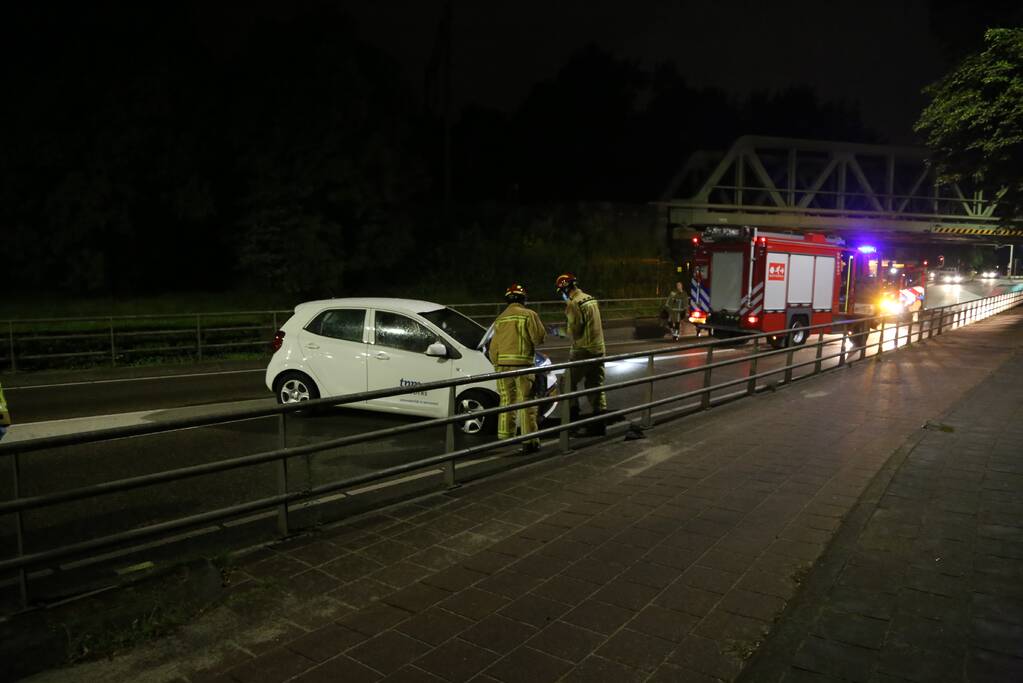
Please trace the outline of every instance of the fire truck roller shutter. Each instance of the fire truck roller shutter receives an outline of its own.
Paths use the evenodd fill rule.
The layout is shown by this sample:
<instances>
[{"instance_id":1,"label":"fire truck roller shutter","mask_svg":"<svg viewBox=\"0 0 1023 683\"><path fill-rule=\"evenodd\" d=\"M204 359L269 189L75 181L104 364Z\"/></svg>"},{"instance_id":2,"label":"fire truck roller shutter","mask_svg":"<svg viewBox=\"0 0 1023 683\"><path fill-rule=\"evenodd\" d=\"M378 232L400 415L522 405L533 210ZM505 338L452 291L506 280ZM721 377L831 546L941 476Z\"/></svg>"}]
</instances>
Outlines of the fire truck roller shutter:
<instances>
[{"instance_id":1,"label":"fire truck roller shutter","mask_svg":"<svg viewBox=\"0 0 1023 683\"><path fill-rule=\"evenodd\" d=\"M767 258L765 292L764 299L764 311L780 311L786 308L787 277L788 267L788 254L782 253L769 253Z\"/></svg>"},{"instance_id":2,"label":"fire truck roller shutter","mask_svg":"<svg viewBox=\"0 0 1023 683\"><path fill-rule=\"evenodd\" d=\"M724 310L737 311L741 302L742 291L743 253L737 251L713 252L710 275L711 281L711 300L710 304L713 311L720 311Z\"/></svg>"},{"instance_id":3,"label":"fire truck roller shutter","mask_svg":"<svg viewBox=\"0 0 1023 683\"><path fill-rule=\"evenodd\" d=\"M832 306L835 275L835 258L819 256L816 259L816 271L814 280L813 305L814 310L831 310Z\"/></svg>"},{"instance_id":4,"label":"fire truck roller shutter","mask_svg":"<svg viewBox=\"0 0 1023 683\"><path fill-rule=\"evenodd\" d=\"M787 303L790 305L803 306L811 304L812 300L814 276L814 256L800 254L791 254L789 261L789 277Z\"/></svg>"}]
</instances>

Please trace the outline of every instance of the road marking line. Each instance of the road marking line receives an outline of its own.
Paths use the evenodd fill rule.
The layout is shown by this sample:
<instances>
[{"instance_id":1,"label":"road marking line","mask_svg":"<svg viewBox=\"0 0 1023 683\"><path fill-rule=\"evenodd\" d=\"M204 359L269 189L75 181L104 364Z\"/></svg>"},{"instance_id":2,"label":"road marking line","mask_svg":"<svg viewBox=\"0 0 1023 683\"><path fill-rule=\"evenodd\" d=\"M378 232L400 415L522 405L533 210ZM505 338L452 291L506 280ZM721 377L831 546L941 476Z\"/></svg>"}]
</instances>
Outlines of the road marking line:
<instances>
[{"instance_id":1,"label":"road marking line","mask_svg":"<svg viewBox=\"0 0 1023 683\"><path fill-rule=\"evenodd\" d=\"M256 369L202 373L195 373L159 376L84 381L11 387L4 388L7 393L11 393L21 390L56 388L100 384L119 383L168 379L188 378L240 374L258 372L265 373L265 367Z\"/></svg>"}]
</instances>

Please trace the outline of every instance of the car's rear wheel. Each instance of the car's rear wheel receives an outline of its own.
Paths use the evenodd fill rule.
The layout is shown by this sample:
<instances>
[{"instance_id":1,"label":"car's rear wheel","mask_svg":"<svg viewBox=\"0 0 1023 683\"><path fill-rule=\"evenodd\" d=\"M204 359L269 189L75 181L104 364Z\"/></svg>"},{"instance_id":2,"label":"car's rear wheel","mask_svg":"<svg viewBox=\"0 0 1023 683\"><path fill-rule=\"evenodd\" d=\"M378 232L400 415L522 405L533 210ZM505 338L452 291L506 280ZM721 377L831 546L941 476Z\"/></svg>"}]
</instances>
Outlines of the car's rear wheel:
<instances>
[{"instance_id":1,"label":"car's rear wheel","mask_svg":"<svg viewBox=\"0 0 1023 683\"><path fill-rule=\"evenodd\" d=\"M458 396L456 400L456 413L460 415L464 414L468 417L456 424L463 433L468 435L489 434L496 433L497 415L473 416L473 414L486 409L496 407L498 403L498 398L485 391L477 389L471 389Z\"/></svg>"},{"instance_id":2,"label":"car's rear wheel","mask_svg":"<svg viewBox=\"0 0 1023 683\"><path fill-rule=\"evenodd\" d=\"M314 381L305 374L295 371L290 371L281 374L275 382L275 391L276 399L279 404L289 404L318 399L320 395L319 390Z\"/></svg>"}]
</instances>

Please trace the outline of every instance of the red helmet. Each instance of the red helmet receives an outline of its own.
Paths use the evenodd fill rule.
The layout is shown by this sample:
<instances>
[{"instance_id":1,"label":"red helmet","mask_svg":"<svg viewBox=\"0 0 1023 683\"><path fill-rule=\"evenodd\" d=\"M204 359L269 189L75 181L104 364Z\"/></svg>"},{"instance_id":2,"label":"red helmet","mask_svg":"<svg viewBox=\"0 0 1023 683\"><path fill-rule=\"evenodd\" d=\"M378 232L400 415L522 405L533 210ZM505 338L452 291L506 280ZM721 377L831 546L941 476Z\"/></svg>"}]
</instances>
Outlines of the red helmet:
<instances>
[{"instance_id":1,"label":"red helmet","mask_svg":"<svg viewBox=\"0 0 1023 683\"><path fill-rule=\"evenodd\" d=\"M520 300L524 301L527 297L527 293L524 287L518 283L514 283L507 288L504 296L506 300Z\"/></svg>"},{"instance_id":2,"label":"red helmet","mask_svg":"<svg viewBox=\"0 0 1023 683\"><path fill-rule=\"evenodd\" d=\"M563 273L556 278L556 288L559 292L564 290L567 288L575 285L576 279L574 275L570 273Z\"/></svg>"}]
</instances>

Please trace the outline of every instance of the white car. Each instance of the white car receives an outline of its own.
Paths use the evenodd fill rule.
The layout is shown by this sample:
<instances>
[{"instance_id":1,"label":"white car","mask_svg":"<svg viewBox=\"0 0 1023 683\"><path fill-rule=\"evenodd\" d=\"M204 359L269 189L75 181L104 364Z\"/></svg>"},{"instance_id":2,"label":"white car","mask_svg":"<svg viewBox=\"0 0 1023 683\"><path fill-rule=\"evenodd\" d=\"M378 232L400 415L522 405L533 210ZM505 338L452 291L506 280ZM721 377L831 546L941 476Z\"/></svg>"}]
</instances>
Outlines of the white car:
<instances>
[{"instance_id":1,"label":"white car","mask_svg":"<svg viewBox=\"0 0 1023 683\"><path fill-rule=\"evenodd\" d=\"M265 383L280 403L293 403L323 397L338 397L354 393L399 387L411 387L423 383L493 373L493 367L483 351L486 329L459 312L439 304L417 300L382 298L343 298L308 302L297 305L293 316L277 332L272 343L274 353L266 370ZM411 393L344 405L353 408L435 418L448 416L448 388ZM499 401L495 380L468 383L457 387L456 413L470 413L498 405ZM461 431L471 434L494 430L497 416L482 416L459 422ZM557 395L557 380L553 373L540 374L545 396ZM555 412L556 403L542 405L542 420ZM537 352L536 365L550 365L549 358Z\"/></svg>"}]
</instances>

